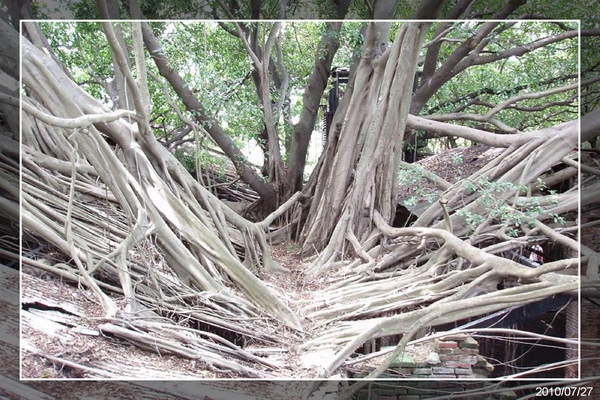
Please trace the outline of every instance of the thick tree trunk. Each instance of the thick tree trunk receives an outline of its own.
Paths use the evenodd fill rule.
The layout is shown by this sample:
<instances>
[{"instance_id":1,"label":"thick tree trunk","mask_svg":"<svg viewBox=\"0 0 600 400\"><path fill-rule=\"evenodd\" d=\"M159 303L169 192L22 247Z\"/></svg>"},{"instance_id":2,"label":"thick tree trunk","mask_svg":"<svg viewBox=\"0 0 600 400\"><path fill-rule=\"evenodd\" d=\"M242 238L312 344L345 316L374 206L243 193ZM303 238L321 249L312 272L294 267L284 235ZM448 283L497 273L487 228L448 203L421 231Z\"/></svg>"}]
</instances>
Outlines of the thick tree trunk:
<instances>
[{"instance_id":1,"label":"thick tree trunk","mask_svg":"<svg viewBox=\"0 0 600 400\"><path fill-rule=\"evenodd\" d=\"M303 95L303 106L298 124L294 126L288 159L287 178L287 198L297 191L302 189L304 172L309 143L316 121L320 101L327 86L329 74L332 66L333 58L339 46L339 42L336 37L341 27L341 22L329 22L327 26L327 30L318 46L315 58L315 63Z\"/></svg>"},{"instance_id":2,"label":"thick tree trunk","mask_svg":"<svg viewBox=\"0 0 600 400\"><path fill-rule=\"evenodd\" d=\"M409 108L415 70L427 23L407 23L403 25L390 49L381 55L380 45L386 41L389 30L389 23L372 23L368 28L361 62L353 78L352 91L338 140L333 145L336 149L334 158L322 168L313 203L304 230L304 252L323 251L314 263L313 274L327 267L329 261L335 261L349 242L358 251L357 247L373 246L377 240L370 235L375 231L372 221L373 213L376 209L389 223L395 211L396 174L401 156L401 146Z\"/></svg>"},{"instance_id":3,"label":"thick tree trunk","mask_svg":"<svg viewBox=\"0 0 600 400\"><path fill-rule=\"evenodd\" d=\"M265 143L261 147L265 155L265 161L264 172L269 174L270 182L277 188L278 200L279 205L303 188L303 176L309 144L315 125L321 99L327 86L333 59L339 46L338 34L342 25L342 22L329 22L317 48L315 54L315 62L306 87L304 91L302 109L298 122L293 128L293 132L286 143L287 165L283 168L276 123L281 112L284 98L288 95L287 90L287 78L277 70L285 71L278 54L278 69L263 53L269 49L261 47L256 38L256 31L252 31L250 43L243 38L246 31L245 26L237 25L237 36L242 40L250 57L255 62L255 68L252 72L252 77L262 106L265 119L265 127L260 135ZM272 105L270 100L268 74L262 69L268 69L275 86L280 92L277 104Z\"/></svg>"}]
</instances>

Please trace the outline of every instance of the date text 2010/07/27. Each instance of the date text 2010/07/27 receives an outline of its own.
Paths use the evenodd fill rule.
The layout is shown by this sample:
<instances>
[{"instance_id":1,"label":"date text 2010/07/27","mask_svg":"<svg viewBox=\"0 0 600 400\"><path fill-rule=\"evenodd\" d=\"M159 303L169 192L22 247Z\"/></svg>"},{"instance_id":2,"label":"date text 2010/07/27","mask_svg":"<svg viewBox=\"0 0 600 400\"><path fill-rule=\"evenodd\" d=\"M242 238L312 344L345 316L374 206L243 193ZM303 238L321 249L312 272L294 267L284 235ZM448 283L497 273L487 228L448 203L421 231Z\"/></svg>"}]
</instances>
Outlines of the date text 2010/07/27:
<instances>
[{"instance_id":1,"label":"date text 2010/07/27","mask_svg":"<svg viewBox=\"0 0 600 400\"><path fill-rule=\"evenodd\" d=\"M577 397L590 397L593 391L593 387L587 386L556 386L552 387L536 387L536 397L558 396L563 397L563 396L570 397L572 396Z\"/></svg>"}]
</instances>

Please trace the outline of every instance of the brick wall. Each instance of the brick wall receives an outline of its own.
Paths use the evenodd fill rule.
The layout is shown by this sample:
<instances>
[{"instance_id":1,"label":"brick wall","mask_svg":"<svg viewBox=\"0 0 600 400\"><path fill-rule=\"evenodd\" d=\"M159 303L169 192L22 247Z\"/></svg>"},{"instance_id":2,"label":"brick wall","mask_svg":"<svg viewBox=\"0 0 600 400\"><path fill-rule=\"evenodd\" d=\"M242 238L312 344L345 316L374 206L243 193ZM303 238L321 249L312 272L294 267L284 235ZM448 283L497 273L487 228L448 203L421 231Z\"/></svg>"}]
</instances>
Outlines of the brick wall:
<instances>
[{"instance_id":1,"label":"brick wall","mask_svg":"<svg viewBox=\"0 0 600 400\"><path fill-rule=\"evenodd\" d=\"M600 322L598 316L600 312L600 308L598 305L598 299L592 299L594 302L582 298L581 305L581 338L582 338L581 353L582 361L581 366L581 378L596 376L600 376L600 358L597 347L593 346L589 346L585 344L586 340L593 340L597 341L600 336ZM581 243L589 247L596 252L600 251L600 226L593 226L581 230ZM581 224L600 220L600 208L597 204L581 209ZM580 272L585 275L585 269ZM599 384L595 383L596 387Z\"/></svg>"},{"instance_id":2,"label":"brick wall","mask_svg":"<svg viewBox=\"0 0 600 400\"><path fill-rule=\"evenodd\" d=\"M434 379L457 378L461 379L478 378L483 379L488 378L489 374L493 371L493 367L486 359L479 355L479 346L476 340L467 335L459 334L460 335L447 336L441 339L435 339L432 345L431 351L428 355L426 360L417 360L412 363L400 362L400 369L408 376L414 378L427 378Z\"/></svg>"},{"instance_id":3,"label":"brick wall","mask_svg":"<svg viewBox=\"0 0 600 400\"><path fill-rule=\"evenodd\" d=\"M465 334L458 334L435 340L422 346L408 346L404 354L400 355L390 366L389 372L380 378L425 379L487 379L493 370L493 366L483 357L479 353L479 346L476 340ZM360 378L366 376L366 374L354 373L351 377ZM393 350L395 346L386 346L381 350Z\"/></svg>"},{"instance_id":4,"label":"brick wall","mask_svg":"<svg viewBox=\"0 0 600 400\"><path fill-rule=\"evenodd\" d=\"M593 346L587 345L586 342L598 341L600 337L600 322L598 317L600 309L598 305L598 299L592 299L592 302L582 297L580 307L580 324L582 344L581 345L581 357L580 372L581 378L594 377L600 376L600 355L597 347ZM600 252L600 226L596 225L581 229L581 235L580 239L582 244L597 252ZM581 214L580 223L585 224L591 222L600 220L600 206L597 200L580 209ZM590 167L597 168L599 158L597 153L591 153L583 154L582 162ZM599 381L595 380L589 384L594 387L594 394L600 389ZM590 175L582 171L582 182L588 180L588 184L593 183L589 181ZM582 195L586 195L586 189L585 187L580 190ZM587 272L583 269L580 271L582 275Z\"/></svg>"},{"instance_id":5,"label":"brick wall","mask_svg":"<svg viewBox=\"0 0 600 400\"><path fill-rule=\"evenodd\" d=\"M566 337L569 338L575 339L579 337L579 302L572 302L567 307L566 314ZM579 364L573 364L567 366L565 369L565 378L574 379L579 377ZM579 350L577 345L567 345L566 352L566 359L570 359L575 360L579 359Z\"/></svg>"}]
</instances>

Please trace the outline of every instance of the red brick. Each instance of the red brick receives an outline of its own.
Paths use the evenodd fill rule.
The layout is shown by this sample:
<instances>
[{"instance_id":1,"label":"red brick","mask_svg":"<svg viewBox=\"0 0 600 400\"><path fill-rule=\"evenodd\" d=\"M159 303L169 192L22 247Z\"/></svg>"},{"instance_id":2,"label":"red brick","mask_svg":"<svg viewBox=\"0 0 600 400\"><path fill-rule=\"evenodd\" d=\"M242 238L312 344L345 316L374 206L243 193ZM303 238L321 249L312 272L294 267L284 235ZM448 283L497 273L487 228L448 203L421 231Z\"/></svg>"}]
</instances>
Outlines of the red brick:
<instances>
[{"instance_id":1,"label":"red brick","mask_svg":"<svg viewBox=\"0 0 600 400\"><path fill-rule=\"evenodd\" d=\"M461 349L456 349L454 352L454 354L461 355L466 355L464 356L473 355L477 355L479 354L479 350L478 349L464 348L459 348Z\"/></svg>"},{"instance_id":2,"label":"red brick","mask_svg":"<svg viewBox=\"0 0 600 400\"><path fill-rule=\"evenodd\" d=\"M458 343L455 341L446 341L444 342L439 342L438 344L439 348L458 348Z\"/></svg>"},{"instance_id":3,"label":"red brick","mask_svg":"<svg viewBox=\"0 0 600 400\"><path fill-rule=\"evenodd\" d=\"M440 356L444 354L453 354L453 353L455 349L449 348L439 348L437 351Z\"/></svg>"}]
</instances>

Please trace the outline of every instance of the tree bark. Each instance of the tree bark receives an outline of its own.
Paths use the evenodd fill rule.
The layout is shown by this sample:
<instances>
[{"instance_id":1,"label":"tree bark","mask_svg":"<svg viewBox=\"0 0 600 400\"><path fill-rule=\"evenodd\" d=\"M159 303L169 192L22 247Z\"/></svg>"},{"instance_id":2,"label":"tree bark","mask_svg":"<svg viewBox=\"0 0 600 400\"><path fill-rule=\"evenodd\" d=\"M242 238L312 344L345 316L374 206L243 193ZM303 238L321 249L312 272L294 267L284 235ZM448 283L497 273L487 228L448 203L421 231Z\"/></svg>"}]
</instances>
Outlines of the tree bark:
<instances>
[{"instance_id":1,"label":"tree bark","mask_svg":"<svg viewBox=\"0 0 600 400\"><path fill-rule=\"evenodd\" d=\"M313 264L312 273L316 273L328 267L328 262L335 260L344 249L347 237L356 237L361 245L370 242L365 251L376 242L370 235L373 231L372 218L374 210L380 212L386 221L390 222L396 207L396 174L401 156L401 145L409 109L413 78L424 34L429 24L425 23L407 23L403 25L390 49L380 56L378 52L382 38L386 38L389 31L389 23L371 23L368 27L362 60L355 74L345 119L341 127L334 156L330 164L322 168L308 220L303 232L304 239L303 252L323 251Z\"/></svg>"},{"instance_id":2,"label":"tree bark","mask_svg":"<svg viewBox=\"0 0 600 400\"><path fill-rule=\"evenodd\" d=\"M224 206L191 177L166 149L159 144L152 134L143 135L135 124L127 122L125 118L92 123L89 119L72 132L64 130L52 131L52 140L61 140L62 159L72 160L77 154L92 166L113 195L132 224L131 232L123 243L134 243L153 233L156 235L156 244L162 250L168 265L187 287L191 285L209 292L227 292L233 302L246 303L241 298L228 291L218 271L222 271L239 287L250 302L294 328L301 328L296 315L240 261L232 246L227 245L231 239L227 234L227 228L218 226L225 224L224 210L214 210ZM51 59L23 38L23 81L29 91L42 98L51 114L49 122L54 123L55 117L62 121L93 114L109 114L109 110L69 79ZM44 238L50 242L63 243L62 247L67 253L87 261L89 269L114 257L120 262L119 275L127 301L135 296L125 259L128 248L120 246L108 255L102 255L99 260L74 245L73 241L54 234L49 234ZM258 228L240 218L231 217L239 228L247 230L249 242L256 236L264 253L267 245ZM102 132L118 143L123 152L125 165L113 152L98 131ZM35 232L44 232L41 227L29 224L28 228ZM47 138L34 135L38 143ZM271 257L267 254L263 254L267 263ZM26 222L35 223L35 219L27 218ZM136 100L135 104L145 105Z\"/></svg>"}]
</instances>

